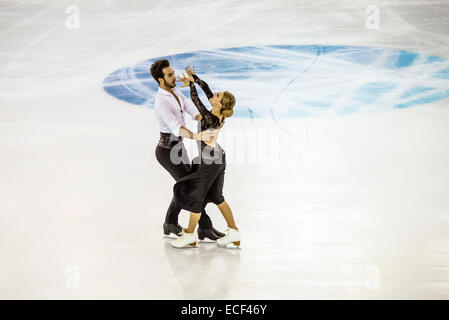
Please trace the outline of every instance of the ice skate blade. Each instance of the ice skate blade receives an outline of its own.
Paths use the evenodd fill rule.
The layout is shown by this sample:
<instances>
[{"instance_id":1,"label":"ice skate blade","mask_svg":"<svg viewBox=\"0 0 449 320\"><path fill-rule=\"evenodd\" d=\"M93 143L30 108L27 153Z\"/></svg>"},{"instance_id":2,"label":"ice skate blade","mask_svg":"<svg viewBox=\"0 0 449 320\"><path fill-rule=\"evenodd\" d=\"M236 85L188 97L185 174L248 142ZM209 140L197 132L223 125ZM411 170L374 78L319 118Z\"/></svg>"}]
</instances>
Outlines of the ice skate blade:
<instances>
[{"instance_id":1,"label":"ice skate blade","mask_svg":"<svg viewBox=\"0 0 449 320\"><path fill-rule=\"evenodd\" d=\"M202 240L198 240L199 243L207 243L205 244L210 243L216 243L216 240L204 239Z\"/></svg>"},{"instance_id":2,"label":"ice skate blade","mask_svg":"<svg viewBox=\"0 0 449 320\"><path fill-rule=\"evenodd\" d=\"M217 242L218 247L225 248L240 248L240 241L234 241L236 242L232 242L225 244L218 244Z\"/></svg>"},{"instance_id":3,"label":"ice skate blade","mask_svg":"<svg viewBox=\"0 0 449 320\"><path fill-rule=\"evenodd\" d=\"M172 239L176 239L180 237L181 236L171 233L167 235L165 234L164 233L163 238Z\"/></svg>"},{"instance_id":4,"label":"ice skate blade","mask_svg":"<svg viewBox=\"0 0 449 320\"><path fill-rule=\"evenodd\" d=\"M182 247L179 247L172 245L173 248L180 249L197 248L196 243L197 242L193 242L193 243L188 244Z\"/></svg>"}]
</instances>

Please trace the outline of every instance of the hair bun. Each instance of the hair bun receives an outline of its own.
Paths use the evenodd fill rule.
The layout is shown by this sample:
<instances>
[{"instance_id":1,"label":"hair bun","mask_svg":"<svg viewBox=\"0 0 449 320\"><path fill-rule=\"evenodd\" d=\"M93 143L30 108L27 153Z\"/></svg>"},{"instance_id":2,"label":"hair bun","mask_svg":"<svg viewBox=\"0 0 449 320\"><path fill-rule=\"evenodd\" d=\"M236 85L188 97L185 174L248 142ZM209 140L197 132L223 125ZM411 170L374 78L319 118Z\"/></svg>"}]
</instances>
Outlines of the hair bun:
<instances>
[{"instance_id":1,"label":"hair bun","mask_svg":"<svg viewBox=\"0 0 449 320\"><path fill-rule=\"evenodd\" d=\"M226 109L228 110L223 110L222 114L225 118L230 117L233 115L233 109Z\"/></svg>"}]
</instances>

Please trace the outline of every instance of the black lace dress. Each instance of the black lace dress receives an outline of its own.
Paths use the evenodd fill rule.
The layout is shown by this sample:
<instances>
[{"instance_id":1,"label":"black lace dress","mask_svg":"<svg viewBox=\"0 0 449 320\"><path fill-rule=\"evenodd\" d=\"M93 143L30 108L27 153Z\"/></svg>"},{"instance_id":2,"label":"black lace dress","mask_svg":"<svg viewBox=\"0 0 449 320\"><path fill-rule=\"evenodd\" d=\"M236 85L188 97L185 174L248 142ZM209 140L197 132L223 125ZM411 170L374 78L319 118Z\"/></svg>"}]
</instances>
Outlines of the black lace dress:
<instances>
[{"instance_id":1,"label":"black lace dress","mask_svg":"<svg viewBox=\"0 0 449 320\"><path fill-rule=\"evenodd\" d=\"M225 152L217 142L215 147L208 145L202 141L198 143L199 145L199 156L192 160L192 171L176 183L173 188L175 201L180 208L199 214L208 202L212 202L218 205L225 201L222 192L226 165ZM224 122L210 112L204 105L199 98L194 83L190 82L190 89L191 98L201 115L202 119L198 126L198 131L204 131L208 129L216 129L221 128ZM194 75L195 82L202 88L208 99L212 98L213 95L207 83Z\"/></svg>"},{"instance_id":2,"label":"black lace dress","mask_svg":"<svg viewBox=\"0 0 449 320\"><path fill-rule=\"evenodd\" d=\"M190 81L190 94L191 98L201 115L202 119L198 124L198 128L197 132L205 131L209 129L217 129L221 128L224 124L224 118L221 120L206 108L202 102L199 97L194 83ZM220 145L216 143L215 147L208 145L203 141L198 141L198 149L199 153L202 157L202 160L206 161L210 159L217 160L221 157L221 153L224 152ZM195 81L201 88L204 92L207 98L208 99L212 98L213 94L208 85L205 81L201 80L197 75L192 75ZM195 160L197 161L200 159L196 158Z\"/></svg>"}]
</instances>

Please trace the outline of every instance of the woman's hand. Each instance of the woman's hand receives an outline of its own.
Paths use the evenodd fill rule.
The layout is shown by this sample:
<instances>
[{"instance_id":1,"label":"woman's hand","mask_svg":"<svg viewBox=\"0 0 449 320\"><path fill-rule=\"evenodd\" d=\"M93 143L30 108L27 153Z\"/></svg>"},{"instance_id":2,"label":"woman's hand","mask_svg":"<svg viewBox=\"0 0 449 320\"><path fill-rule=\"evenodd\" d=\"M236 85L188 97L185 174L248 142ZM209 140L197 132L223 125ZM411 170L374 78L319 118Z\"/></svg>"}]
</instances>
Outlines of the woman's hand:
<instances>
[{"instance_id":1,"label":"woman's hand","mask_svg":"<svg viewBox=\"0 0 449 320\"><path fill-rule=\"evenodd\" d=\"M194 75L196 75L194 66L192 66L193 68L193 70L190 69L190 66L187 66L185 69L190 81L194 82L193 74Z\"/></svg>"},{"instance_id":2,"label":"woman's hand","mask_svg":"<svg viewBox=\"0 0 449 320\"><path fill-rule=\"evenodd\" d=\"M219 130L217 129L208 129L204 131L202 131L196 135L195 139L198 140L203 141L207 143L214 141L214 140L218 134Z\"/></svg>"},{"instance_id":3,"label":"woman's hand","mask_svg":"<svg viewBox=\"0 0 449 320\"><path fill-rule=\"evenodd\" d=\"M211 134L206 131L202 131L197 134L195 134L194 139L197 140L201 141L208 142L212 139Z\"/></svg>"},{"instance_id":4,"label":"woman's hand","mask_svg":"<svg viewBox=\"0 0 449 320\"><path fill-rule=\"evenodd\" d=\"M185 87L189 86L190 82L193 82L193 76L191 81L189 78L187 78L183 73L181 78L181 76L176 77L178 78L177 82L181 82L185 85L180 86L182 87L180 88Z\"/></svg>"}]
</instances>

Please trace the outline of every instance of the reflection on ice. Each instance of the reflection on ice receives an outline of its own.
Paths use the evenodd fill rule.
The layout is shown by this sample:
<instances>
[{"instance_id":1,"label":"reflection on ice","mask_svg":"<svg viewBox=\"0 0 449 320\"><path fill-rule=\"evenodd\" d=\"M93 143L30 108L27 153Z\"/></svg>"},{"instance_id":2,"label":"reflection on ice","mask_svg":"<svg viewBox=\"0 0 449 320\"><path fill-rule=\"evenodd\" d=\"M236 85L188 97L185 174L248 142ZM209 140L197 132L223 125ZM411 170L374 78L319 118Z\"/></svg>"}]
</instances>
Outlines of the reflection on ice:
<instances>
[{"instance_id":1,"label":"reflection on ice","mask_svg":"<svg viewBox=\"0 0 449 320\"><path fill-rule=\"evenodd\" d=\"M204 242L198 243L198 248L177 249L170 246L171 240L166 239L164 246L164 251L169 265L180 285L183 291L183 299L226 299L228 294L232 287L234 279L239 270L240 264L240 249L227 249L217 247L216 242Z\"/></svg>"}]
</instances>

